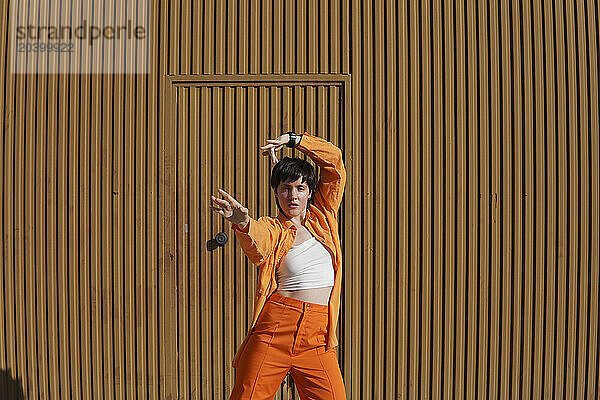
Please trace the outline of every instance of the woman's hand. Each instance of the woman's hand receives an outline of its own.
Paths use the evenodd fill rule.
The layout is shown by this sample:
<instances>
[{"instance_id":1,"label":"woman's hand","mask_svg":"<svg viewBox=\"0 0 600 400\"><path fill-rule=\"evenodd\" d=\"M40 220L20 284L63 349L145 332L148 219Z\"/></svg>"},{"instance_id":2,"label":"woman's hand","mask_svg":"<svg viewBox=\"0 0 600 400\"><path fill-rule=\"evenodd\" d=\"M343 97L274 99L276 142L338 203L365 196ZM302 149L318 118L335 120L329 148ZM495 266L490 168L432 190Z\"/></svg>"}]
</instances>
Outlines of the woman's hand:
<instances>
[{"instance_id":1,"label":"woman's hand","mask_svg":"<svg viewBox=\"0 0 600 400\"><path fill-rule=\"evenodd\" d=\"M219 199L211 195L212 205L210 206L213 211L219 214L232 223L244 228L250 220L248 213L248 209L244 207L236 200L226 192L218 188L219 192L224 199Z\"/></svg>"},{"instance_id":2,"label":"woman's hand","mask_svg":"<svg viewBox=\"0 0 600 400\"><path fill-rule=\"evenodd\" d=\"M279 150L289 142L289 134L284 134L275 139L266 139L267 144L261 147L262 155L266 156L270 156L271 160L273 164L277 164L278 160L276 156L275 151Z\"/></svg>"}]
</instances>

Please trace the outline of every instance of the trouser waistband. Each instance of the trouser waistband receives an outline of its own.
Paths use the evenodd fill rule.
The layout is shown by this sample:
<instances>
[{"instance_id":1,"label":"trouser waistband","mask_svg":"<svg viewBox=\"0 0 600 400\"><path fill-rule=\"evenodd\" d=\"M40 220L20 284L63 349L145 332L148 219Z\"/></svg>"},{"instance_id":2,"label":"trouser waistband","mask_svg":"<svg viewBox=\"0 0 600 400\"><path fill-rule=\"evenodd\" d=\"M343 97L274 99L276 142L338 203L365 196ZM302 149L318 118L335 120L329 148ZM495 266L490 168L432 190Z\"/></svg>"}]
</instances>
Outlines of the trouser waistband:
<instances>
[{"instance_id":1,"label":"trouser waistband","mask_svg":"<svg viewBox=\"0 0 600 400\"><path fill-rule=\"evenodd\" d=\"M269 300L270 300L290 306L299 310L309 310L315 312L321 313L328 314L328 305L319 304L315 303L307 302L297 299L281 295L274 292L270 295Z\"/></svg>"}]
</instances>

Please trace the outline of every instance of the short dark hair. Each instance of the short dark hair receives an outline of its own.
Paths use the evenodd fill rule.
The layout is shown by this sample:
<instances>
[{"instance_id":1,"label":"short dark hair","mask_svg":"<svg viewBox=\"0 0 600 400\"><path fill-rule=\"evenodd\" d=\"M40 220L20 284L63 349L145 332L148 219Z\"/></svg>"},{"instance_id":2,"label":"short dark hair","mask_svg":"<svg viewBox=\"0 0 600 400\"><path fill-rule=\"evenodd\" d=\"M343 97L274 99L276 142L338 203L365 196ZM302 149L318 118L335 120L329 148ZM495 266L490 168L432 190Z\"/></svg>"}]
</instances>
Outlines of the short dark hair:
<instances>
[{"instance_id":1,"label":"short dark hair","mask_svg":"<svg viewBox=\"0 0 600 400\"><path fill-rule=\"evenodd\" d=\"M296 158L284 157L274 166L271 172L270 183L271 188L276 192L280 183L285 182L293 182L302 177L302 183L306 183L313 196L317 186L317 178L315 170L310 163L300 158ZM312 195L308 203L312 203Z\"/></svg>"}]
</instances>

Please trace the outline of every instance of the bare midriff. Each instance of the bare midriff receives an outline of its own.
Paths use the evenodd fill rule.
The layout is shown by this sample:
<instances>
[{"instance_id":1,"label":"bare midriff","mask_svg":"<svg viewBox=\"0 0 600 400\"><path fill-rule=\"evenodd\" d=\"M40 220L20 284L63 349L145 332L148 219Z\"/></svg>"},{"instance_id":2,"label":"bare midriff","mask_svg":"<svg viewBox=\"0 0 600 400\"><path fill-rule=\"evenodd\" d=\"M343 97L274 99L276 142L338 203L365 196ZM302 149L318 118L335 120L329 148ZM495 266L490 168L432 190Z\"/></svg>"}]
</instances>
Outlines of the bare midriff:
<instances>
[{"instance_id":1,"label":"bare midriff","mask_svg":"<svg viewBox=\"0 0 600 400\"><path fill-rule=\"evenodd\" d=\"M292 290L281 290L279 289L275 292L283 296L288 297L307 302L325 305L328 305L329 301L330 294L333 286L328 286L328 287L308 289Z\"/></svg>"}]
</instances>

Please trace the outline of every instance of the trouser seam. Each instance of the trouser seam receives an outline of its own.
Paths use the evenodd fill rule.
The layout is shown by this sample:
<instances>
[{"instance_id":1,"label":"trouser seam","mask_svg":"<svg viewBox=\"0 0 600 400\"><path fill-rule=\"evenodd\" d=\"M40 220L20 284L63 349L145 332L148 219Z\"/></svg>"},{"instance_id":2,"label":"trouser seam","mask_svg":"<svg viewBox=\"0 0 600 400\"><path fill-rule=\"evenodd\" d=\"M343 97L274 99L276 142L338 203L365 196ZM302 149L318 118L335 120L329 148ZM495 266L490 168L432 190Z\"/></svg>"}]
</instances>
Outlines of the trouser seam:
<instances>
[{"instance_id":1,"label":"trouser seam","mask_svg":"<svg viewBox=\"0 0 600 400\"><path fill-rule=\"evenodd\" d=\"M253 397L259 376L267 356L267 353L270 348L275 335L276 335L279 328L280 323L278 323L272 336L263 358L257 372L254 380L252 389L250 395L250 400ZM285 314L286 309L287 311L287 304L282 313L282 318Z\"/></svg>"},{"instance_id":2,"label":"trouser seam","mask_svg":"<svg viewBox=\"0 0 600 400\"><path fill-rule=\"evenodd\" d=\"M331 389L332 397L333 395L333 400L335 400L336 396L335 391L333 387L331 379L328 373L326 368L324 366L321 359L322 355L323 354L319 354L318 357L320 363L326 376L327 376L328 382Z\"/></svg>"},{"instance_id":3,"label":"trouser seam","mask_svg":"<svg viewBox=\"0 0 600 400\"><path fill-rule=\"evenodd\" d=\"M252 399L257 384L258 378L260 375L261 370L266 358L267 354L268 351L270 347L270 342L269 345L265 351L265 353L262 360L257 372L254 380L252 389L250 395L250 399Z\"/></svg>"}]
</instances>

